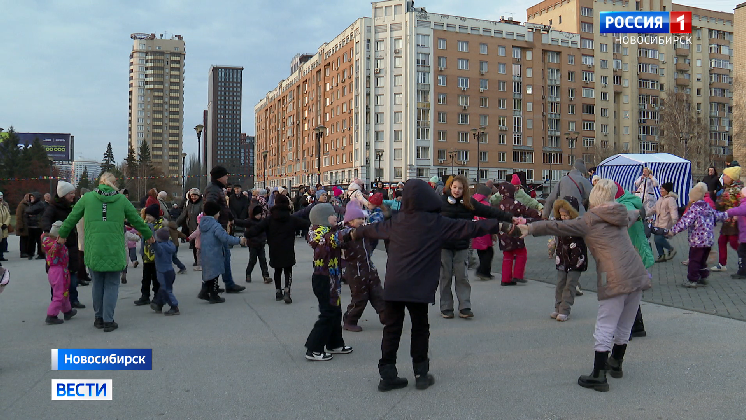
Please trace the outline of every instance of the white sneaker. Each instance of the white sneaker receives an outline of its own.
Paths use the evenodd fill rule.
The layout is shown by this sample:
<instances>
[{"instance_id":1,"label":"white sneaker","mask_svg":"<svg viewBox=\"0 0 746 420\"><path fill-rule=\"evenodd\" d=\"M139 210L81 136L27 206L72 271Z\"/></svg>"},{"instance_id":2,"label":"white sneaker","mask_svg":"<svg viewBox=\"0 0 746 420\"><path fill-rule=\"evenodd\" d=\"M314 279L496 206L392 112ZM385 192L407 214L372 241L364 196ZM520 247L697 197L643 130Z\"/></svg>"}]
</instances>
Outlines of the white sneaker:
<instances>
[{"instance_id":1,"label":"white sneaker","mask_svg":"<svg viewBox=\"0 0 746 420\"><path fill-rule=\"evenodd\" d=\"M326 348L326 352L330 353L331 354L348 354L352 352L353 348L349 346L343 346L338 348L332 349Z\"/></svg>"},{"instance_id":2,"label":"white sneaker","mask_svg":"<svg viewBox=\"0 0 746 420\"><path fill-rule=\"evenodd\" d=\"M576 288L576 296L582 296L584 294L579 285L577 285Z\"/></svg>"},{"instance_id":3,"label":"white sneaker","mask_svg":"<svg viewBox=\"0 0 746 420\"><path fill-rule=\"evenodd\" d=\"M551 319L556 319L559 314L559 313L555 311L551 313L550 316Z\"/></svg>"},{"instance_id":4,"label":"white sneaker","mask_svg":"<svg viewBox=\"0 0 746 420\"><path fill-rule=\"evenodd\" d=\"M723 272L727 271L727 267L718 263L709 270L719 272Z\"/></svg>"},{"instance_id":5,"label":"white sneaker","mask_svg":"<svg viewBox=\"0 0 746 420\"><path fill-rule=\"evenodd\" d=\"M568 315L562 314L558 314L556 318L557 321L563 322L567 320L568 319Z\"/></svg>"},{"instance_id":6,"label":"white sneaker","mask_svg":"<svg viewBox=\"0 0 746 420\"><path fill-rule=\"evenodd\" d=\"M333 357L332 355L324 352L319 353L317 352L307 352L305 356L307 360L314 361L328 361L332 359Z\"/></svg>"},{"instance_id":7,"label":"white sneaker","mask_svg":"<svg viewBox=\"0 0 746 420\"><path fill-rule=\"evenodd\" d=\"M689 262L689 260L687 259L682 261L681 260L681 264L685 266L688 266Z\"/></svg>"}]
</instances>

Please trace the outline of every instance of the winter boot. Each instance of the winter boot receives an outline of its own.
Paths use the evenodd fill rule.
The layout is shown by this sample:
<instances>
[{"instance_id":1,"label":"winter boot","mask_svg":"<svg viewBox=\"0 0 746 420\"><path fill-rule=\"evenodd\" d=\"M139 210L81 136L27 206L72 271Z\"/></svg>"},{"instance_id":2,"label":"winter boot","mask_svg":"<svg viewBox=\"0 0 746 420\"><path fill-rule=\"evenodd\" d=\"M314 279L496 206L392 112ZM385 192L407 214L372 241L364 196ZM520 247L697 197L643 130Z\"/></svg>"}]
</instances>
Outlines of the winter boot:
<instances>
[{"instance_id":1,"label":"winter boot","mask_svg":"<svg viewBox=\"0 0 746 420\"><path fill-rule=\"evenodd\" d=\"M623 378L623 373L622 366L625 353L626 352L627 344L621 345L615 344L612 349L611 356L607 361L607 370L609 375L613 378Z\"/></svg>"},{"instance_id":2,"label":"winter boot","mask_svg":"<svg viewBox=\"0 0 746 420\"><path fill-rule=\"evenodd\" d=\"M631 330L631 337L645 337L646 333L643 319L640 307L638 309L635 319L634 323Z\"/></svg>"},{"instance_id":3,"label":"winter boot","mask_svg":"<svg viewBox=\"0 0 746 420\"><path fill-rule=\"evenodd\" d=\"M201 291L197 294L198 299L209 301L210 299L209 295L210 285L210 281L203 281Z\"/></svg>"},{"instance_id":4,"label":"winter boot","mask_svg":"<svg viewBox=\"0 0 746 420\"><path fill-rule=\"evenodd\" d=\"M413 363L413 368L415 375L416 384L415 385L417 390L422 390L426 389L434 384L434 377L429 373L429 360L418 363Z\"/></svg>"},{"instance_id":5,"label":"winter boot","mask_svg":"<svg viewBox=\"0 0 746 420\"><path fill-rule=\"evenodd\" d=\"M283 293L284 292L280 289L276 289L276 301L282 301L284 296Z\"/></svg>"},{"instance_id":6,"label":"winter boot","mask_svg":"<svg viewBox=\"0 0 746 420\"><path fill-rule=\"evenodd\" d=\"M75 309L71 309L70 311L63 313L64 319L65 320L69 320L77 314L77 310Z\"/></svg>"},{"instance_id":7,"label":"winter boot","mask_svg":"<svg viewBox=\"0 0 746 420\"><path fill-rule=\"evenodd\" d=\"M210 304L220 303L224 303L225 299L220 296L219 295L219 290L218 283L217 279L215 279L210 281L211 283L211 287L209 301Z\"/></svg>"},{"instance_id":8,"label":"winter boot","mask_svg":"<svg viewBox=\"0 0 746 420\"><path fill-rule=\"evenodd\" d=\"M379 365L379 372L381 379L378 386L378 391L385 392L395 389L405 388L408 384L408 379L398 377L398 372L396 366L392 364Z\"/></svg>"},{"instance_id":9,"label":"winter boot","mask_svg":"<svg viewBox=\"0 0 746 420\"><path fill-rule=\"evenodd\" d=\"M137 306L141 306L150 304L151 302L148 296L141 296L141 298L133 302Z\"/></svg>"},{"instance_id":10,"label":"winter boot","mask_svg":"<svg viewBox=\"0 0 746 420\"><path fill-rule=\"evenodd\" d=\"M45 321L47 325L51 325L62 324L64 323L64 321L55 316L56 317L54 317L47 315Z\"/></svg>"},{"instance_id":11,"label":"winter boot","mask_svg":"<svg viewBox=\"0 0 746 420\"><path fill-rule=\"evenodd\" d=\"M290 296L290 290L289 288L285 288L283 299L286 304L291 304L292 302L292 300Z\"/></svg>"},{"instance_id":12,"label":"winter boot","mask_svg":"<svg viewBox=\"0 0 746 420\"><path fill-rule=\"evenodd\" d=\"M264 277L263 278L264 284L269 284L273 282L272 278L267 274L262 276Z\"/></svg>"},{"instance_id":13,"label":"winter boot","mask_svg":"<svg viewBox=\"0 0 746 420\"><path fill-rule=\"evenodd\" d=\"M123 270L120 276L121 285L122 284L127 284L127 281L126 274Z\"/></svg>"},{"instance_id":14,"label":"winter boot","mask_svg":"<svg viewBox=\"0 0 746 420\"><path fill-rule=\"evenodd\" d=\"M578 384L583 387L593 389L599 392L607 392L609 388L606 377L606 369L609 352L603 352L595 351L595 359L593 371L590 375L581 375L578 379Z\"/></svg>"}]
</instances>

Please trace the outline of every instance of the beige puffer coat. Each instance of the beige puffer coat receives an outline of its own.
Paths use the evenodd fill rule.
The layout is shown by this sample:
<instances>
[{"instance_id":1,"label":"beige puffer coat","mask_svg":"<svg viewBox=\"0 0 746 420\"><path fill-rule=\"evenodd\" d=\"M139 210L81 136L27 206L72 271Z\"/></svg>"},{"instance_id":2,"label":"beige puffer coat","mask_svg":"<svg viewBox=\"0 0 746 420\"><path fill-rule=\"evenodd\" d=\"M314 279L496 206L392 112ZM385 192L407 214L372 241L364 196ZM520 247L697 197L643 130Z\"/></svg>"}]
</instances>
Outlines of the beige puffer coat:
<instances>
[{"instance_id":1,"label":"beige puffer coat","mask_svg":"<svg viewBox=\"0 0 746 420\"><path fill-rule=\"evenodd\" d=\"M628 211L624 205L614 202L610 202L593 208L577 219L562 221L539 221L528 225L529 233L536 237L549 235L583 237L596 262L597 270L597 280L598 300L603 300L620 295L649 289L651 285L650 278L638 253L632 243L627 230L639 217L639 211Z\"/></svg>"},{"instance_id":2,"label":"beige puffer coat","mask_svg":"<svg viewBox=\"0 0 746 420\"><path fill-rule=\"evenodd\" d=\"M673 227L677 223L679 218L677 202L678 195L673 192L669 192L665 197L662 197L657 200L651 212L647 214L648 217L653 215L657 216L653 225L658 228L669 229Z\"/></svg>"}]
</instances>

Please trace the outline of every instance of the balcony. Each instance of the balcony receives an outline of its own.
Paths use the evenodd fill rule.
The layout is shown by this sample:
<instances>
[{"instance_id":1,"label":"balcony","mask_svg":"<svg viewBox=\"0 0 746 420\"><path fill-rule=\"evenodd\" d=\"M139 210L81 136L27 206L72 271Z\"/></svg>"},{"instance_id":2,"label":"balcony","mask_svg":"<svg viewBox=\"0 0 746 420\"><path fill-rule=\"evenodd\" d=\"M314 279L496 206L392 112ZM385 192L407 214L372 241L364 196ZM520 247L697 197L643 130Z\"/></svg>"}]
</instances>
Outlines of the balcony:
<instances>
[{"instance_id":1,"label":"balcony","mask_svg":"<svg viewBox=\"0 0 746 420\"><path fill-rule=\"evenodd\" d=\"M689 86L690 79L682 78L684 77L678 77L680 78L676 78L676 84L682 86Z\"/></svg>"},{"instance_id":2,"label":"balcony","mask_svg":"<svg viewBox=\"0 0 746 420\"><path fill-rule=\"evenodd\" d=\"M521 76L518 76L514 75L513 77L512 75L512 80L515 81L520 81L522 80Z\"/></svg>"},{"instance_id":3,"label":"balcony","mask_svg":"<svg viewBox=\"0 0 746 420\"><path fill-rule=\"evenodd\" d=\"M676 70L687 71L690 69L690 64L685 62L677 62L676 65Z\"/></svg>"},{"instance_id":4,"label":"balcony","mask_svg":"<svg viewBox=\"0 0 746 420\"><path fill-rule=\"evenodd\" d=\"M690 49L686 48L676 48L675 50L675 54L678 56L688 56L690 53Z\"/></svg>"},{"instance_id":5,"label":"balcony","mask_svg":"<svg viewBox=\"0 0 746 420\"><path fill-rule=\"evenodd\" d=\"M513 98L516 99L520 99L522 98L522 94L520 93L518 93L514 92L513 94Z\"/></svg>"},{"instance_id":6,"label":"balcony","mask_svg":"<svg viewBox=\"0 0 746 420\"><path fill-rule=\"evenodd\" d=\"M559 85L560 83L560 79L558 78L548 78L548 85Z\"/></svg>"}]
</instances>

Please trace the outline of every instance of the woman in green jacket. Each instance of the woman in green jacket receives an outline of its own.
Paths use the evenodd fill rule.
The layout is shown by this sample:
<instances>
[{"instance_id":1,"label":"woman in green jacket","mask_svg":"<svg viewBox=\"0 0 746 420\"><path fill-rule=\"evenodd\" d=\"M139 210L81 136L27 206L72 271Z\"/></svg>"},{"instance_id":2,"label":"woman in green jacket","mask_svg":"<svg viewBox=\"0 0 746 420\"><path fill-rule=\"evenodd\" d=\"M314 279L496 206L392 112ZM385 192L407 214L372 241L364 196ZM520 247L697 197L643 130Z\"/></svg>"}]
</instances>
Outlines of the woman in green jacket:
<instances>
[{"instance_id":1,"label":"woman in green jacket","mask_svg":"<svg viewBox=\"0 0 746 420\"><path fill-rule=\"evenodd\" d=\"M114 321L114 312L118 296L119 280L120 273L124 270L127 264L127 254L124 238L124 220L128 220L133 227L140 232L145 240L152 243L152 233L128 199L117 191L115 175L106 172L100 176L98 188L82 196L63 223L59 235L62 244L81 218L84 218L84 244L85 248L84 257L86 266L90 269L93 282L93 303L95 314L94 327L110 332L119 327Z\"/></svg>"}]
</instances>

